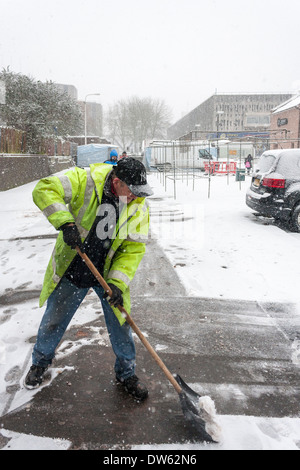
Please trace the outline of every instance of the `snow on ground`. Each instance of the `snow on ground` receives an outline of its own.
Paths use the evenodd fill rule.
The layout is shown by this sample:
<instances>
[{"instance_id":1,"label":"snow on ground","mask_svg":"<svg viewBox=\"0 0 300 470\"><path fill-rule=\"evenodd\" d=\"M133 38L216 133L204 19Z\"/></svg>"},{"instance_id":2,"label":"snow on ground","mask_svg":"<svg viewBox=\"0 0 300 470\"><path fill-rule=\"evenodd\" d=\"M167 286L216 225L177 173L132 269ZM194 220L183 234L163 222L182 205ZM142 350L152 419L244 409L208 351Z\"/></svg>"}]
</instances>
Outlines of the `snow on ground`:
<instances>
[{"instance_id":1,"label":"snow on ground","mask_svg":"<svg viewBox=\"0 0 300 470\"><path fill-rule=\"evenodd\" d=\"M222 429L226 429L226 434L220 444L194 444L190 443L182 444L167 444L154 446L152 445L134 446L133 450L153 450L157 451L162 450L184 451L211 450L299 450L300 442L300 420L289 418L272 418L245 416L235 416L224 415L217 417Z\"/></svg>"},{"instance_id":2,"label":"snow on ground","mask_svg":"<svg viewBox=\"0 0 300 470\"><path fill-rule=\"evenodd\" d=\"M236 182L234 176L215 176L211 178L210 197L208 197L208 179L196 179L193 191L192 180L176 180L176 200L173 196L174 184L172 180L166 180L167 193L160 180L161 176L152 175L151 182L155 191L156 200L151 203L152 213L152 231L158 235L158 239L187 289L189 295L208 297L265 301L284 301L300 303L298 287L300 279L300 272L296 260L300 254L300 234L287 232L273 224L270 220L254 216L252 211L245 205L245 193L251 179L247 176L245 182ZM166 212L171 210L175 211L176 224L168 224L169 218L175 216Z\"/></svg>"},{"instance_id":3,"label":"snow on ground","mask_svg":"<svg viewBox=\"0 0 300 470\"><path fill-rule=\"evenodd\" d=\"M22 434L10 431L5 430L1 430L0 436L1 438L1 434L5 440L6 438L8 442L6 446L4 446L2 450L52 450L68 450L72 442L60 439L54 439Z\"/></svg>"},{"instance_id":4,"label":"snow on ground","mask_svg":"<svg viewBox=\"0 0 300 470\"><path fill-rule=\"evenodd\" d=\"M234 177L216 176L211 178L210 197L208 197L208 179L188 179L179 177L176 181L176 198L174 198L174 181L168 178L164 186L162 174L150 174L149 181L156 194L150 199L151 217L151 236L157 238L177 272L190 296L268 301L285 301L299 304L298 287L300 283L300 272L296 260L300 258L300 234L290 233L264 219L255 217L245 203L245 192L251 180L246 176L246 182L236 182ZM53 247L55 231L32 202L31 193L35 183L30 183L21 187L0 193L1 228L0 233L0 259L1 275L0 296L18 291L23 292L40 290L45 269ZM22 386L14 390L17 377L25 374L30 363L31 349L30 338L36 335L42 312L38 307L36 300L27 299L20 303L0 306L0 416L30 400L37 391L26 392ZM220 424L225 429L230 429L218 449L300 449L300 420L295 418L271 418L244 416L220 416ZM69 442L20 434L1 429L0 440L11 438L9 442L3 449L67 449ZM99 316L88 301L83 304L72 322L80 325L88 323ZM162 449L183 450L212 449L216 446L175 444L162 446L136 446L135 449ZM300 363L300 348L296 347L294 354L295 363ZM100 337L95 331L89 341L100 341ZM64 370L53 370L52 379ZM64 354L63 344L60 353ZM81 345L86 344L83 338Z\"/></svg>"}]
</instances>

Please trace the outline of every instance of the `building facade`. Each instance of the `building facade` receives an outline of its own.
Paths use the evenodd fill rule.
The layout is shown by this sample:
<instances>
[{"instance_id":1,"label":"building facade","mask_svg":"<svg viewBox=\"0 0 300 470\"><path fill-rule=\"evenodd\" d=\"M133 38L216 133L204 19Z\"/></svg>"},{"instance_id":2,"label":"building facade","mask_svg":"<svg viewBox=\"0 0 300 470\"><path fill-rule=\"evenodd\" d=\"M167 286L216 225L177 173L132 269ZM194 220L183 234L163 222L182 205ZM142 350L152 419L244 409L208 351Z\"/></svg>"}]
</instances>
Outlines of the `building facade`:
<instances>
[{"instance_id":1,"label":"building facade","mask_svg":"<svg viewBox=\"0 0 300 470\"><path fill-rule=\"evenodd\" d=\"M65 92L72 98L76 101L78 100L78 94L77 89L74 85L66 84L61 84L55 83L55 85L61 92Z\"/></svg>"},{"instance_id":2,"label":"building facade","mask_svg":"<svg viewBox=\"0 0 300 470\"><path fill-rule=\"evenodd\" d=\"M196 132L197 139L214 138L225 138L232 139L241 137L248 133L265 133L269 131L271 113L273 109L293 96L287 93L273 94L269 93L261 94L252 93L254 94L217 94L213 95L189 113L174 124L168 130L168 139L172 140L179 139L192 132Z\"/></svg>"},{"instance_id":3,"label":"building facade","mask_svg":"<svg viewBox=\"0 0 300 470\"><path fill-rule=\"evenodd\" d=\"M285 149L296 148L300 148L300 94L283 103L275 109L273 111L271 116L270 131L270 148L273 149L281 148Z\"/></svg>"},{"instance_id":4,"label":"building facade","mask_svg":"<svg viewBox=\"0 0 300 470\"><path fill-rule=\"evenodd\" d=\"M86 126L87 136L96 136L101 137L103 134L103 113L102 104L90 101L86 101ZM78 101L81 107L83 117L85 114L85 101ZM82 132L84 136L85 131L83 127Z\"/></svg>"},{"instance_id":5,"label":"building facade","mask_svg":"<svg viewBox=\"0 0 300 470\"><path fill-rule=\"evenodd\" d=\"M86 107L87 135L93 137L93 138L97 137L101 138L103 131L103 113L102 104L90 101L86 101ZM82 113L83 118L85 114L85 101L78 101L78 93L76 88L74 85L66 84L59 84L55 83L56 87L63 92L68 92L69 96L79 103ZM85 132L84 124L81 131L83 136Z\"/></svg>"}]
</instances>

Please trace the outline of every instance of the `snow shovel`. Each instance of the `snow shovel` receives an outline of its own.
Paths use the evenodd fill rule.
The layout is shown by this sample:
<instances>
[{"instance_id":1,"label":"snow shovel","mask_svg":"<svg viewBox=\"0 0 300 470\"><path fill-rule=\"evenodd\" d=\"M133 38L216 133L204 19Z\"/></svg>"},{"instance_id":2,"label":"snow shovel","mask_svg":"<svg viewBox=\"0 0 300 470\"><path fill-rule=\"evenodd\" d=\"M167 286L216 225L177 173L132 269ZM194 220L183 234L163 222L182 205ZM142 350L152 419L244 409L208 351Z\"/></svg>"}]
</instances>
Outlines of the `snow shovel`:
<instances>
[{"instance_id":1,"label":"snow shovel","mask_svg":"<svg viewBox=\"0 0 300 470\"><path fill-rule=\"evenodd\" d=\"M219 439L220 430L218 425L215 420L215 410L213 401L208 397L201 397L187 385L179 375L173 376L156 352L139 329L131 317L126 311L123 306L119 305L118 308L132 329L137 335L152 357L157 363L175 389L178 394L184 416L199 433L202 440L213 443L217 443ZM109 296L112 296L112 291L97 269L85 253L82 253L78 246L76 250L82 259L94 275Z\"/></svg>"}]
</instances>

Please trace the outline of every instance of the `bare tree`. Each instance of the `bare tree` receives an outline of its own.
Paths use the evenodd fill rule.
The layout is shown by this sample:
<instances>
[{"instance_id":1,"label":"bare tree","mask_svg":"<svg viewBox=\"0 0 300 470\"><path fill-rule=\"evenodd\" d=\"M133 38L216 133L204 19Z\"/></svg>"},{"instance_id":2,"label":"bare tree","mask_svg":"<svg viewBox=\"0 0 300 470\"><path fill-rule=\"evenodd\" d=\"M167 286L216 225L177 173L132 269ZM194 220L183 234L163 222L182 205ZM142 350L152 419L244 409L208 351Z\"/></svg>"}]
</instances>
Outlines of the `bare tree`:
<instances>
[{"instance_id":1,"label":"bare tree","mask_svg":"<svg viewBox=\"0 0 300 470\"><path fill-rule=\"evenodd\" d=\"M123 149L128 149L134 152L140 152L142 147L142 142L146 140L159 139L164 139L166 136L166 130L170 124L171 116L171 111L164 101L157 99L149 98L141 98L134 96L125 100L121 100L109 108L108 114L106 119L109 138Z\"/></svg>"}]
</instances>

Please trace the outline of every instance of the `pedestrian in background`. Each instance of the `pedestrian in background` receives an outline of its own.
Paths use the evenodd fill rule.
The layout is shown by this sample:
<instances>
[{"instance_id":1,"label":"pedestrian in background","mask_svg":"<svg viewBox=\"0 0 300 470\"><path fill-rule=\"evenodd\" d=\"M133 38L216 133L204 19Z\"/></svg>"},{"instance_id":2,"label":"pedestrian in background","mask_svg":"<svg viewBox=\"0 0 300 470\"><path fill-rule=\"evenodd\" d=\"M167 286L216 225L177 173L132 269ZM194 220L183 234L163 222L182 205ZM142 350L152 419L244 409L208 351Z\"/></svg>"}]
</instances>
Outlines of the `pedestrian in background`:
<instances>
[{"instance_id":1,"label":"pedestrian in background","mask_svg":"<svg viewBox=\"0 0 300 470\"><path fill-rule=\"evenodd\" d=\"M250 153L249 155L248 153L248 155L245 160L245 166L248 174L250 174L252 167L252 162L253 158Z\"/></svg>"},{"instance_id":2,"label":"pedestrian in background","mask_svg":"<svg viewBox=\"0 0 300 470\"><path fill-rule=\"evenodd\" d=\"M116 165L118 161L118 153L114 148L112 151L111 149L110 155L110 159L105 161L104 163L110 164L112 165Z\"/></svg>"}]
</instances>

